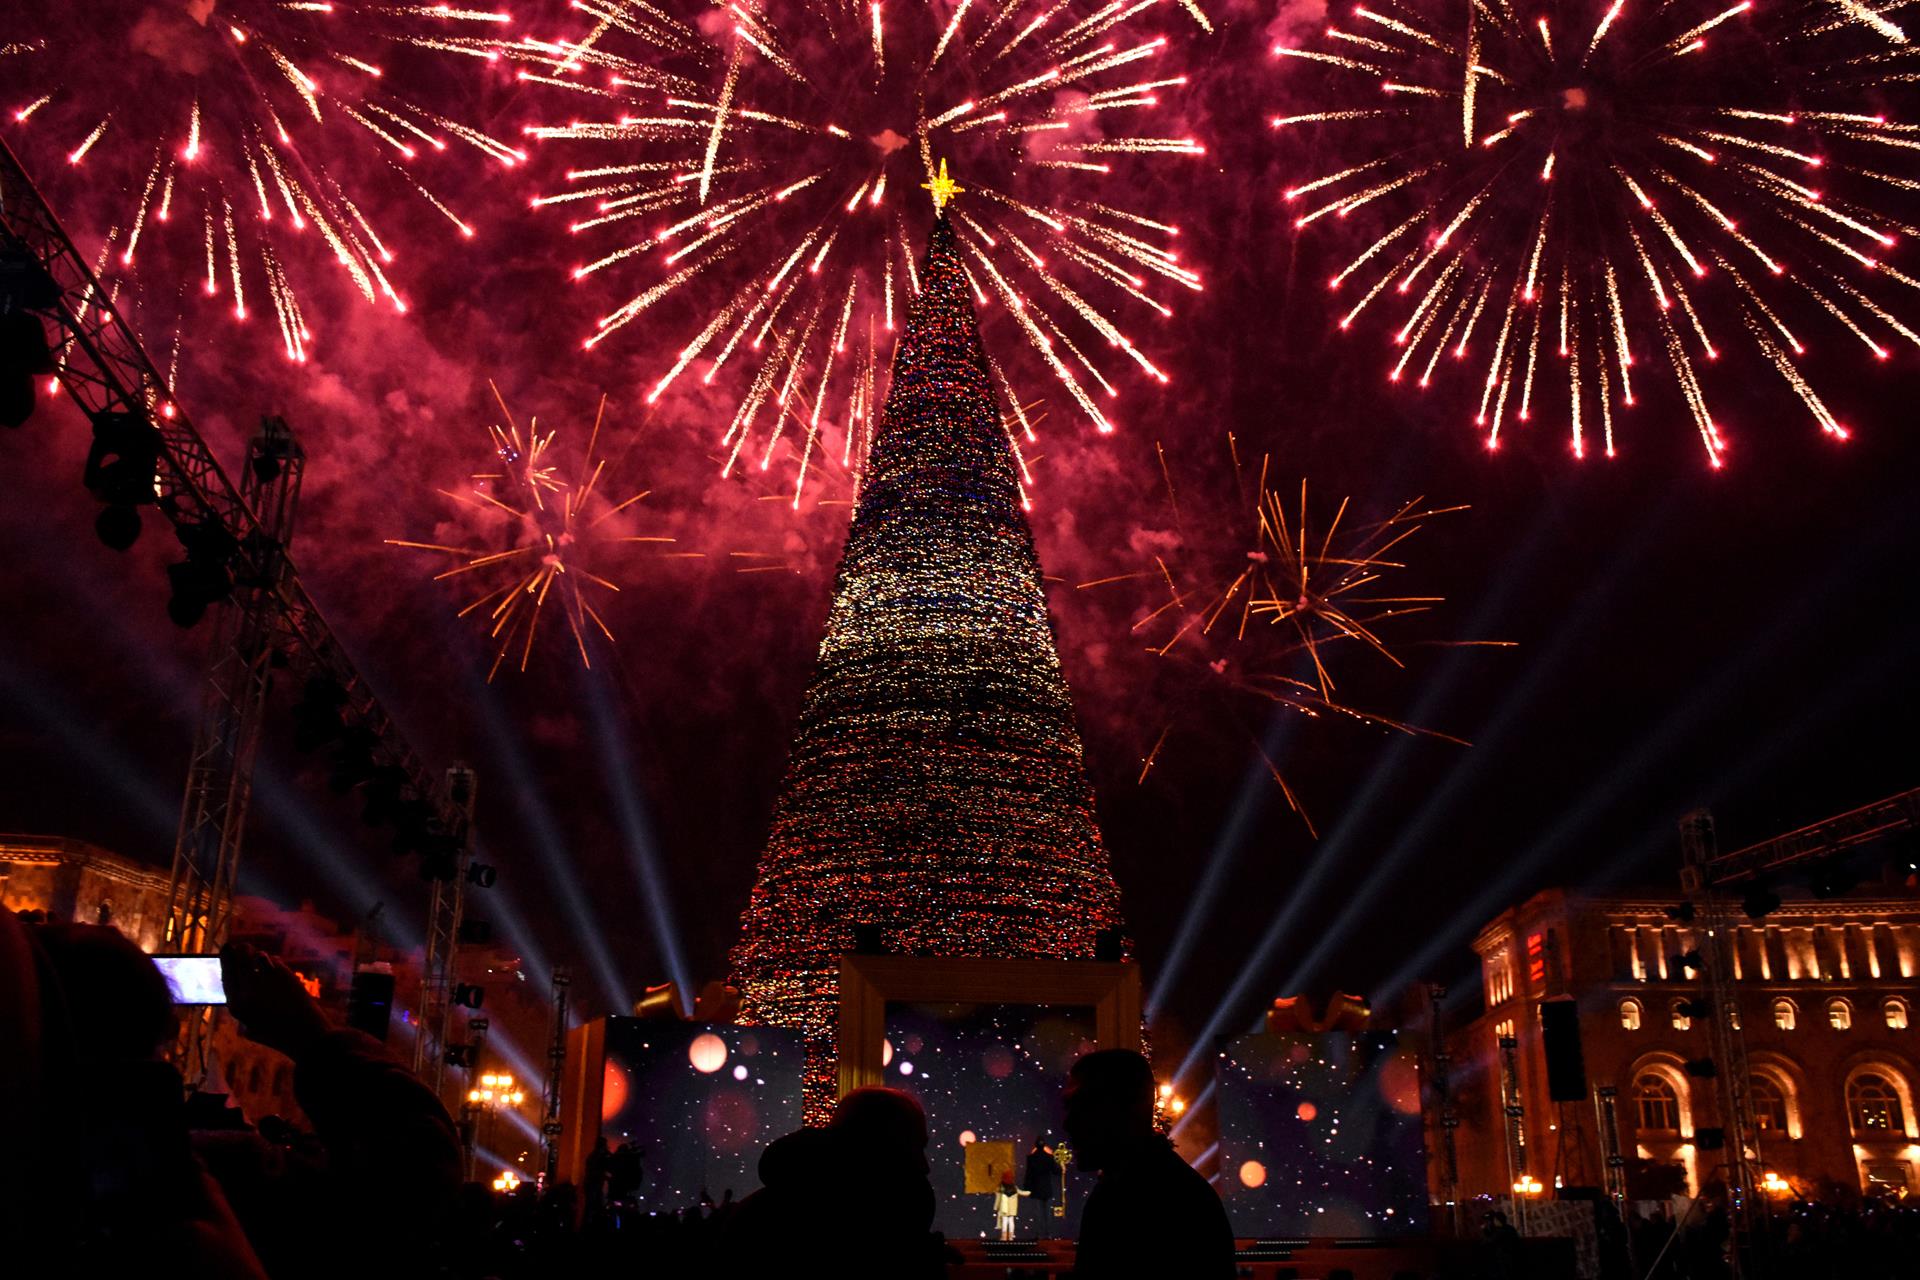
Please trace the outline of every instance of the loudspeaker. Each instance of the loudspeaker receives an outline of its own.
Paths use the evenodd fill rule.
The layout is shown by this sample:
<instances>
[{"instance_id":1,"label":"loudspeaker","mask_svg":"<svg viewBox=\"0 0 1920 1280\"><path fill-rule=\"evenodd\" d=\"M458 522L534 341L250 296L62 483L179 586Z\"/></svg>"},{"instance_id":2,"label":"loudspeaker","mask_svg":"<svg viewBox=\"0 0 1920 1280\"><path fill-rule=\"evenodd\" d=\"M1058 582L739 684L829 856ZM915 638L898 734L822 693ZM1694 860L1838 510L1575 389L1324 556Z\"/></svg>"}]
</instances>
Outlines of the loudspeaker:
<instances>
[{"instance_id":1,"label":"loudspeaker","mask_svg":"<svg viewBox=\"0 0 1920 1280\"><path fill-rule=\"evenodd\" d=\"M1583 1101L1589 1095L1580 1035L1577 1006L1573 1000L1543 1001L1539 1007L1544 1051L1547 1065L1549 1099L1555 1102Z\"/></svg>"},{"instance_id":2,"label":"loudspeaker","mask_svg":"<svg viewBox=\"0 0 1920 1280\"><path fill-rule=\"evenodd\" d=\"M1119 927L1108 927L1097 931L1095 938L1095 961L1111 963L1121 962L1124 957L1124 933Z\"/></svg>"},{"instance_id":3,"label":"loudspeaker","mask_svg":"<svg viewBox=\"0 0 1920 1280\"><path fill-rule=\"evenodd\" d=\"M346 1017L347 1026L364 1032L382 1042L387 1040L396 978L389 972L363 970L355 973L349 995Z\"/></svg>"}]
</instances>

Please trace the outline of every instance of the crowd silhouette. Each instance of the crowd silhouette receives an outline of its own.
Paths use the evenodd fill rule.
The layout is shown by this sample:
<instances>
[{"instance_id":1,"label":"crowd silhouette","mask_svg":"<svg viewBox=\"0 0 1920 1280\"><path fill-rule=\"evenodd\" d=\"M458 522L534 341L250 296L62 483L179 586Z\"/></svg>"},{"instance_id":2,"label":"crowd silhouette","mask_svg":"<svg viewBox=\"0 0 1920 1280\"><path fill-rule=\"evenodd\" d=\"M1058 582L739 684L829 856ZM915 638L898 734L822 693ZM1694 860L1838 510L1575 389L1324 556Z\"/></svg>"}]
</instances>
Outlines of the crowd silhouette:
<instances>
[{"instance_id":1,"label":"crowd silhouette","mask_svg":"<svg viewBox=\"0 0 1920 1280\"><path fill-rule=\"evenodd\" d=\"M288 1056L309 1132L270 1117L250 1126L235 1112L191 1098L167 1054L178 1033L170 992L153 962L113 928L25 921L0 910L0 1170L10 1274L38 1277L152 1275L237 1280L402 1276L473 1280L609 1275L753 1277L795 1275L926 1280L947 1275L959 1257L935 1231L926 1116L911 1096L884 1088L855 1089L839 1102L829 1123L774 1140L758 1160L759 1188L737 1202L729 1188L678 1215L642 1209L646 1152L599 1142L587 1160L584 1185L523 1183L507 1194L463 1179L457 1127L433 1094L363 1032L332 1026L290 967L246 945L230 945L220 956L230 1012L246 1035ZM1078 1059L1064 1089L1065 1127L1078 1163L1100 1175L1083 1208L1073 1276L1216 1279L1245 1275L1220 1197L1155 1128L1153 1074L1139 1053L1105 1049ZM1819 1280L1884 1280L1916 1274L1920 1215L1912 1206L1836 1196L1781 1208L1770 1237L1772 1274ZM1603 1279L1718 1280L1727 1274L1725 1204L1702 1200L1707 1210L1680 1220L1640 1219L1601 1243ZM1474 1261L1444 1273L1464 1280L1529 1275L1527 1256L1505 1219L1489 1211ZM1017 1190L1042 1207L1056 1194L1058 1168L1050 1148L1035 1142Z\"/></svg>"}]
</instances>

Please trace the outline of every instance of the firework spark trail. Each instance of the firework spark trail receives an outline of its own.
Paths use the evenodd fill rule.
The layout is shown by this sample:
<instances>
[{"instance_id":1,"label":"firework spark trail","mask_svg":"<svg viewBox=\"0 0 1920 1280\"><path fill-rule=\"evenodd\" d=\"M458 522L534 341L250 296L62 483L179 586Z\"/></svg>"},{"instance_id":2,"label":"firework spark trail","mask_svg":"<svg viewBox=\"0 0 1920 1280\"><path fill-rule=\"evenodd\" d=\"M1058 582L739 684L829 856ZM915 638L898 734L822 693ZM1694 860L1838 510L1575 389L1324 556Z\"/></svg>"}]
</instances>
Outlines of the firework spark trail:
<instances>
[{"instance_id":1,"label":"firework spark trail","mask_svg":"<svg viewBox=\"0 0 1920 1280\"><path fill-rule=\"evenodd\" d=\"M1340 697L1335 667L1363 652L1396 668L1405 666L1399 652L1407 645L1500 645L1500 641L1395 639L1400 619L1429 613L1444 603L1443 597L1400 593L1388 583L1407 571L1406 545L1429 520L1466 510L1464 506L1428 507L1421 498L1402 504L1382 521L1355 519L1349 498L1338 502L1322 526L1303 479L1295 502L1270 482L1270 460L1263 456L1251 487L1242 472L1235 439L1227 436L1236 488L1246 499L1228 535L1237 551L1230 559L1201 560L1196 567L1157 557L1154 567L1079 584L1080 590L1131 581L1156 584L1155 601L1131 626L1132 634L1149 639L1148 651L1157 657L1182 660L1224 689L1257 696L1313 718L1339 716L1395 731L1461 742L1449 735L1358 709ZM1310 822L1283 770L1269 756L1267 765L1295 811ZM1143 762L1142 781L1167 740L1165 730ZM1173 502L1172 476L1166 472L1169 503Z\"/></svg>"},{"instance_id":2,"label":"firework spark trail","mask_svg":"<svg viewBox=\"0 0 1920 1280\"><path fill-rule=\"evenodd\" d=\"M1683 406L1713 467L1722 465L1728 438L1710 403L1707 376L1739 334L1830 439L1848 434L1801 368L1808 351L1785 317L1825 317L1883 361L1920 329L1890 258L1920 219L1920 180L1874 160L1920 146L1920 123L1889 117L1900 87L1920 77L1920 53L1884 9L1842 0L1787 0L1776 7L1714 0L1589 0L1548 20L1488 0L1411 0L1350 13L1359 35L1336 19L1321 38L1273 50L1287 72L1287 103L1318 108L1274 117L1276 130L1314 132L1332 144L1284 190L1286 203L1313 198L1293 219L1296 229L1340 227L1358 243L1339 258L1328 287L1359 295L1339 316L1345 329L1367 308L1396 309L1394 381L1410 366L1432 374L1464 311L1458 360L1484 306L1496 315L1474 422L1490 448L1499 446L1505 416L1527 423L1553 358L1539 349L1556 331L1572 450L1583 457L1594 424L1604 453L1614 455L1617 415L1645 397L1633 375L1650 364ZM1379 201L1385 232L1352 214Z\"/></svg>"},{"instance_id":3,"label":"firework spark trail","mask_svg":"<svg viewBox=\"0 0 1920 1280\"><path fill-rule=\"evenodd\" d=\"M969 193L958 213L977 299L1009 315L1026 348L998 375L1030 441L1028 378L1049 379L1096 431L1112 431L1118 360L1164 383L1132 316L1158 324L1174 315L1165 287L1200 290L1201 276L1181 259L1177 227L1126 206L1122 196L1167 184L1152 178L1204 153L1200 143L1152 123L1186 83L1169 31L1205 24L1197 9L1160 0L972 0L934 7L925 0L839 0L799 10L741 2L710 11L683 0L644 4L580 0L588 26L568 39L524 39L506 50L533 95L552 104L526 136L566 156L565 184L536 195L533 205L572 211L571 229L590 245L573 276L626 281L625 292L585 341L592 347L647 312L650 326L679 325L666 366L646 376L654 399L694 372L732 398L721 474L731 474L747 446L764 469L784 450L796 461L795 507L822 458L839 459L856 483L873 413L886 397L869 372L832 374L833 359L854 335L897 331L900 303L920 291L913 247L924 235L920 188L944 159ZM884 378L886 361L870 353L865 364Z\"/></svg>"},{"instance_id":4,"label":"firework spark trail","mask_svg":"<svg viewBox=\"0 0 1920 1280\"><path fill-rule=\"evenodd\" d=\"M69 168L87 196L123 190L133 202L126 210L109 203L99 221L132 227L117 265L126 271L197 272L204 259L205 294L232 287L234 315L244 319L247 288L271 297L289 360L303 361L313 335L300 316L295 280L324 262L344 271L363 298L406 308L385 274L395 255L366 212L373 188L408 189L446 217L463 238L474 228L408 169L459 144L495 164L518 165L525 152L394 90L388 55L491 58L507 35L505 13L437 5L390 5L358 0L221 0L219 7L74 0L60 4L9 6L0 22L0 80L19 101L2 105L12 142L56 191ZM176 206L184 204L186 225L202 224L200 245L169 232ZM225 284L215 258L222 247L228 258ZM309 230L319 242L295 252Z\"/></svg>"},{"instance_id":5,"label":"firework spark trail","mask_svg":"<svg viewBox=\"0 0 1920 1280\"><path fill-rule=\"evenodd\" d=\"M522 430L493 383L488 382L503 421L486 428L494 462L489 470L472 474L467 491L438 491L493 524L495 545L479 547L390 539L388 545L453 557L460 562L433 579L477 582L476 592L460 607L458 617L480 616L494 651L489 682L511 657L526 671L551 602L565 625L583 666L591 667L588 635L595 631L611 643L615 639L591 592L619 593L604 562L615 557L617 548L634 544L672 544L672 537L601 532L602 526L648 496L645 489L613 502L599 488L607 465L597 452L606 403L603 397L577 471L569 476L552 454L557 431L542 433L535 418ZM699 553L663 553L678 558Z\"/></svg>"}]
</instances>

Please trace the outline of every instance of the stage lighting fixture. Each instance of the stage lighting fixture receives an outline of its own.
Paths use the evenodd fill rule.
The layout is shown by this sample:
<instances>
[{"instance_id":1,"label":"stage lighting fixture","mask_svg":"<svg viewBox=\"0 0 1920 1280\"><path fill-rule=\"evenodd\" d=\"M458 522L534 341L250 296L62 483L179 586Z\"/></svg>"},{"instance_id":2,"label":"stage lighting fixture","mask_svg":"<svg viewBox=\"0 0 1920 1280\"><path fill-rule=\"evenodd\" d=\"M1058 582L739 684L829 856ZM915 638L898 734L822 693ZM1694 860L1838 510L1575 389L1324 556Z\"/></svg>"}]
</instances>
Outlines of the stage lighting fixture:
<instances>
[{"instance_id":1,"label":"stage lighting fixture","mask_svg":"<svg viewBox=\"0 0 1920 1280\"><path fill-rule=\"evenodd\" d=\"M336 743L332 769L329 778L329 787L337 794L343 795L372 776L375 768L373 753L378 744L378 736L368 727L356 725L346 728Z\"/></svg>"},{"instance_id":2,"label":"stage lighting fixture","mask_svg":"<svg viewBox=\"0 0 1920 1280\"><path fill-rule=\"evenodd\" d=\"M1718 1068L1714 1061L1708 1058L1688 1060L1684 1067L1686 1074L1691 1077L1701 1079L1712 1079L1718 1076Z\"/></svg>"},{"instance_id":3,"label":"stage lighting fixture","mask_svg":"<svg viewBox=\"0 0 1920 1280\"><path fill-rule=\"evenodd\" d=\"M466 876L468 882L479 888L491 889L497 881L497 870L493 865L482 863L474 863L469 866Z\"/></svg>"},{"instance_id":4,"label":"stage lighting fixture","mask_svg":"<svg viewBox=\"0 0 1920 1280\"><path fill-rule=\"evenodd\" d=\"M1782 906L1782 901L1778 894L1762 884L1755 884L1749 888L1742 901L1742 909L1750 919L1759 920Z\"/></svg>"},{"instance_id":5,"label":"stage lighting fixture","mask_svg":"<svg viewBox=\"0 0 1920 1280\"><path fill-rule=\"evenodd\" d=\"M0 231L0 313L26 309L50 311L57 305L60 293L58 284L37 257L10 235Z\"/></svg>"},{"instance_id":6,"label":"stage lighting fixture","mask_svg":"<svg viewBox=\"0 0 1920 1280\"><path fill-rule=\"evenodd\" d=\"M1702 953L1697 948L1681 953L1675 957L1677 964L1689 973L1697 973L1703 969L1704 963Z\"/></svg>"},{"instance_id":7,"label":"stage lighting fixture","mask_svg":"<svg viewBox=\"0 0 1920 1280\"><path fill-rule=\"evenodd\" d=\"M1677 1011L1689 1019L1705 1019L1711 1016L1714 1008L1709 1001L1699 998L1681 1000L1676 1007Z\"/></svg>"},{"instance_id":8,"label":"stage lighting fixture","mask_svg":"<svg viewBox=\"0 0 1920 1280\"><path fill-rule=\"evenodd\" d=\"M348 701L347 689L328 676L314 676L305 683L302 695L293 712L295 724L294 739L296 748L303 752L311 752L340 736L344 729L341 711Z\"/></svg>"},{"instance_id":9,"label":"stage lighting fixture","mask_svg":"<svg viewBox=\"0 0 1920 1280\"><path fill-rule=\"evenodd\" d=\"M117 551L125 551L136 542L141 531L141 522L138 512L134 507L125 505L109 505L103 507L95 522L95 530L98 537L105 546Z\"/></svg>"},{"instance_id":10,"label":"stage lighting fixture","mask_svg":"<svg viewBox=\"0 0 1920 1280\"><path fill-rule=\"evenodd\" d=\"M462 1007L475 1010L481 1008L484 1002L484 989L476 984L460 983L455 985L450 996L451 1002Z\"/></svg>"},{"instance_id":11,"label":"stage lighting fixture","mask_svg":"<svg viewBox=\"0 0 1920 1280\"><path fill-rule=\"evenodd\" d=\"M231 577L223 567L188 560L167 566L167 571L171 592L167 605L168 616L179 628L195 627L204 617L209 607L230 597L232 589Z\"/></svg>"},{"instance_id":12,"label":"stage lighting fixture","mask_svg":"<svg viewBox=\"0 0 1920 1280\"><path fill-rule=\"evenodd\" d=\"M381 826L395 815L401 802L401 795L409 780L405 770L396 765L385 765L374 768L364 784L363 793L362 822L369 826Z\"/></svg>"},{"instance_id":13,"label":"stage lighting fixture","mask_svg":"<svg viewBox=\"0 0 1920 1280\"><path fill-rule=\"evenodd\" d=\"M457 861L451 853L431 850L422 853L419 868L419 874L422 880L428 882L450 882L458 875Z\"/></svg>"},{"instance_id":14,"label":"stage lighting fixture","mask_svg":"<svg viewBox=\"0 0 1920 1280\"><path fill-rule=\"evenodd\" d=\"M205 520L181 526L176 534L187 554L186 560L168 566L167 572L172 591L167 608L170 619L182 627L193 627L203 618L208 608L231 597L234 587L230 565L238 545L222 524L214 520Z\"/></svg>"},{"instance_id":15,"label":"stage lighting fixture","mask_svg":"<svg viewBox=\"0 0 1920 1280\"><path fill-rule=\"evenodd\" d=\"M439 829L430 804L424 799L416 796L403 799L396 808L393 817L395 831L391 849L395 855L404 855L421 850Z\"/></svg>"},{"instance_id":16,"label":"stage lighting fixture","mask_svg":"<svg viewBox=\"0 0 1920 1280\"><path fill-rule=\"evenodd\" d=\"M457 1068L470 1068L477 1064L477 1046L457 1042L446 1049L444 1059L446 1065Z\"/></svg>"},{"instance_id":17,"label":"stage lighting fixture","mask_svg":"<svg viewBox=\"0 0 1920 1280\"><path fill-rule=\"evenodd\" d=\"M159 433L143 415L120 411L103 411L92 416L93 436L82 478L87 489L109 509L95 527L103 542L117 551L127 549L138 538L140 523L135 507L156 502L155 482L162 443Z\"/></svg>"},{"instance_id":18,"label":"stage lighting fixture","mask_svg":"<svg viewBox=\"0 0 1920 1280\"><path fill-rule=\"evenodd\" d=\"M0 251L0 426L19 428L35 409L37 378L53 372L55 367L42 323L30 310L49 311L58 304L59 287L38 260L18 243L8 242Z\"/></svg>"},{"instance_id":19,"label":"stage lighting fixture","mask_svg":"<svg viewBox=\"0 0 1920 1280\"><path fill-rule=\"evenodd\" d=\"M1668 918L1680 923L1689 924L1695 920L1696 912L1693 904L1687 900L1665 908L1665 913Z\"/></svg>"},{"instance_id":20,"label":"stage lighting fixture","mask_svg":"<svg viewBox=\"0 0 1920 1280\"><path fill-rule=\"evenodd\" d=\"M23 311L0 313L0 427L17 428L24 424L36 408L38 379L54 371L55 367L42 324L36 316Z\"/></svg>"}]
</instances>

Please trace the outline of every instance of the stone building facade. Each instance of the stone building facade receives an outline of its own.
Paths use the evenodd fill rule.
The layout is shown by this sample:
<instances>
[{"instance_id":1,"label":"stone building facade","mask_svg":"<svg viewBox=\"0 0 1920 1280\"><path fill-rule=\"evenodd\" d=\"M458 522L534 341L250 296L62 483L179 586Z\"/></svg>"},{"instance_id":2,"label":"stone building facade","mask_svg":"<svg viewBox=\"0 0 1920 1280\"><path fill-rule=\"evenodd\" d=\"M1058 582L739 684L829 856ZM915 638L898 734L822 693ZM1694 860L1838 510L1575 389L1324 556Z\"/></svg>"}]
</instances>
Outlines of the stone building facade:
<instances>
[{"instance_id":1,"label":"stone building facade","mask_svg":"<svg viewBox=\"0 0 1920 1280\"><path fill-rule=\"evenodd\" d=\"M150 954L161 949L165 940L169 875L167 868L150 866L79 840L54 836L0 834L0 907L16 911L37 911L59 920L91 924L112 924Z\"/></svg>"},{"instance_id":2,"label":"stone building facade","mask_svg":"<svg viewBox=\"0 0 1920 1280\"><path fill-rule=\"evenodd\" d=\"M1513 1037L1527 1175L1551 1187L1603 1185L1603 1147L1595 1102L1551 1102L1539 1006L1548 1000L1574 1003L1588 1083L1615 1088L1620 1147L1634 1181L1649 1187L1679 1177L1694 1191L1715 1176L1720 1083L1703 1073L1712 1053L1702 982L1680 959L1705 941L1667 913L1674 896L1593 896L1550 888L1488 922L1472 943L1481 963L1483 1011L1448 1037L1462 1196L1507 1194L1514 1182L1503 1103L1502 1037ZM1834 898L1791 897L1757 922L1739 916L1734 948L1740 1024L1748 1059L1760 1168L1804 1191L1829 1186L1920 1192L1920 1033L1914 1023L1920 992L1920 894L1895 883Z\"/></svg>"}]
</instances>

